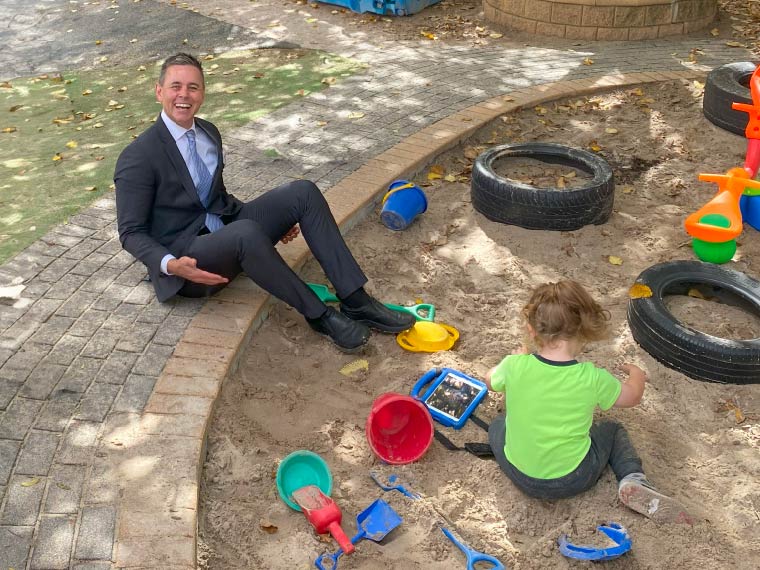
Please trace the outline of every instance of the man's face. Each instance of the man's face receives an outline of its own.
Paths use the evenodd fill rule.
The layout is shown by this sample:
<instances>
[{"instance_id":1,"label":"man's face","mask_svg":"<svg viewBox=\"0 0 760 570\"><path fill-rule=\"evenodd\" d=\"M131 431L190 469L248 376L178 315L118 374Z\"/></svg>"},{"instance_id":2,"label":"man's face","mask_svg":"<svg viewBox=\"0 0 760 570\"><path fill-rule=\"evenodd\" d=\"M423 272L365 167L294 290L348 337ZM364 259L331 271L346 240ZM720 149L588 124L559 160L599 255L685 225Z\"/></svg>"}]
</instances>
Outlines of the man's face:
<instances>
[{"instance_id":1,"label":"man's face","mask_svg":"<svg viewBox=\"0 0 760 570\"><path fill-rule=\"evenodd\" d=\"M177 124L187 129L192 127L194 117L199 110L204 100L204 86L201 71L192 65L171 65L166 71L163 84L156 84L156 98L162 105L164 111Z\"/></svg>"}]
</instances>

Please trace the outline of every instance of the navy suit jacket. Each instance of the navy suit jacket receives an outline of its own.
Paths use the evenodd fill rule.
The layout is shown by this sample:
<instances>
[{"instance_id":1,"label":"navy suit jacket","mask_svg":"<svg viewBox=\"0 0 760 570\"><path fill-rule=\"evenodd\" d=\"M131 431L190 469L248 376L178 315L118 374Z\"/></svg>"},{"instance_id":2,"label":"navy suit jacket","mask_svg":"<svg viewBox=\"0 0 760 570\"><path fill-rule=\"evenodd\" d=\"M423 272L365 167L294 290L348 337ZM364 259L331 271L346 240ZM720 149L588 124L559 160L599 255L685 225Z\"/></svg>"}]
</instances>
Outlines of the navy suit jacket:
<instances>
[{"instance_id":1,"label":"navy suit jacket","mask_svg":"<svg viewBox=\"0 0 760 570\"><path fill-rule=\"evenodd\" d=\"M242 201L227 193L223 180L223 160L221 135L213 123L195 117L196 124L210 136L217 146L218 165L213 180L208 210L201 203L189 171L173 138L159 114L155 123L124 149L118 159L114 174L119 238L123 247L146 266L159 301L165 301L177 293L184 284L184 279L160 273L160 262L169 252L178 258L185 255L192 241L204 226L207 211L222 216L233 216L241 209Z\"/></svg>"}]
</instances>

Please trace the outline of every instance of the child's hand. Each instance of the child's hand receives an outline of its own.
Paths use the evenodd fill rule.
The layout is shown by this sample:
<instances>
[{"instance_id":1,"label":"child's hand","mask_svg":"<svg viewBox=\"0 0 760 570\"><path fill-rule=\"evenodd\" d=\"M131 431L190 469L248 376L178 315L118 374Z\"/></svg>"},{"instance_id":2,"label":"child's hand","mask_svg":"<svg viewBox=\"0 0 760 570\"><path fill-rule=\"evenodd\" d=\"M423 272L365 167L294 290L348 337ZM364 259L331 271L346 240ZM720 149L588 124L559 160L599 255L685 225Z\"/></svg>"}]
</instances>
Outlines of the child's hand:
<instances>
[{"instance_id":1,"label":"child's hand","mask_svg":"<svg viewBox=\"0 0 760 570\"><path fill-rule=\"evenodd\" d=\"M619 366L622 370L628 374L629 378L634 377L638 377L645 382L649 381L646 374L642 369L637 366L629 363L625 363Z\"/></svg>"}]
</instances>

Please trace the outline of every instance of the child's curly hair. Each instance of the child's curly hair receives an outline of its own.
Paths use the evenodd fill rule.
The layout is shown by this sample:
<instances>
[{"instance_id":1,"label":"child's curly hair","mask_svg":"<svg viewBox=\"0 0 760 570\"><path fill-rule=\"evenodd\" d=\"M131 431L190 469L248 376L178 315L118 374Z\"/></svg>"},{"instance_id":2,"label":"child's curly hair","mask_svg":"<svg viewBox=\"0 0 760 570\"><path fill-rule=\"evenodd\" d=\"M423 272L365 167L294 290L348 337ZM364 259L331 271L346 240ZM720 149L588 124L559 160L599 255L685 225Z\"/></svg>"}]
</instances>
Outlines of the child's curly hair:
<instances>
[{"instance_id":1,"label":"child's curly hair","mask_svg":"<svg viewBox=\"0 0 760 570\"><path fill-rule=\"evenodd\" d=\"M541 348L557 340L579 340L583 343L601 340L607 337L610 313L599 305L579 283L571 280L565 280L555 283L547 283L539 286L532 293L528 303L523 307L522 315L535 332L535 341Z\"/></svg>"}]
</instances>

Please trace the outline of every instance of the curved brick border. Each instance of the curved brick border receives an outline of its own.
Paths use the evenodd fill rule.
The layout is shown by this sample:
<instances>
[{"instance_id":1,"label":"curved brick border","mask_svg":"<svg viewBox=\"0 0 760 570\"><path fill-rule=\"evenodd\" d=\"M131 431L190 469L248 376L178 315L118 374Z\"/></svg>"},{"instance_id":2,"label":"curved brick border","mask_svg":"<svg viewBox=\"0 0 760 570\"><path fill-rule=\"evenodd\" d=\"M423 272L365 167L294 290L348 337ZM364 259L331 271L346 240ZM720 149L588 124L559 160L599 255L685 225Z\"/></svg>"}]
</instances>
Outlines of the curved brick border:
<instances>
[{"instance_id":1,"label":"curved brick border","mask_svg":"<svg viewBox=\"0 0 760 570\"><path fill-rule=\"evenodd\" d=\"M121 426L112 426L111 437L103 444L111 457L112 473L119 479L116 566L124 568L191 569L196 568L196 549L199 484L205 451L205 437L215 400L227 375L234 371L253 333L267 316L270 298L247 279L238 279L206 303L190 324L160 376L143 414L135 421L127 421ZM465 109L424 128L371 160L330 189L326 196L342 230L346 231L371 210L393 180L411 177L440 154L466 139L487 123L505 113L564 97L584 95L608 88L678 79L695 79L705 74L694 71L607 75L584 79L549 83L506 93ZM283 249L283 255L293 268L299 269L311 255L302 238Z\"/></svg>"},{"instance_id":2,"label":"curved brick border","mask_svg":"<svg viewBox=\"0 0 760 570\"><path fill-rule=\"evenodd\" d=\"M703 29L714 20L717 12L717 0L483 0L485 18L493 23L524 32L574 39L595 40L641 40L688 33Z\"/></svg>"}]
</instances>

